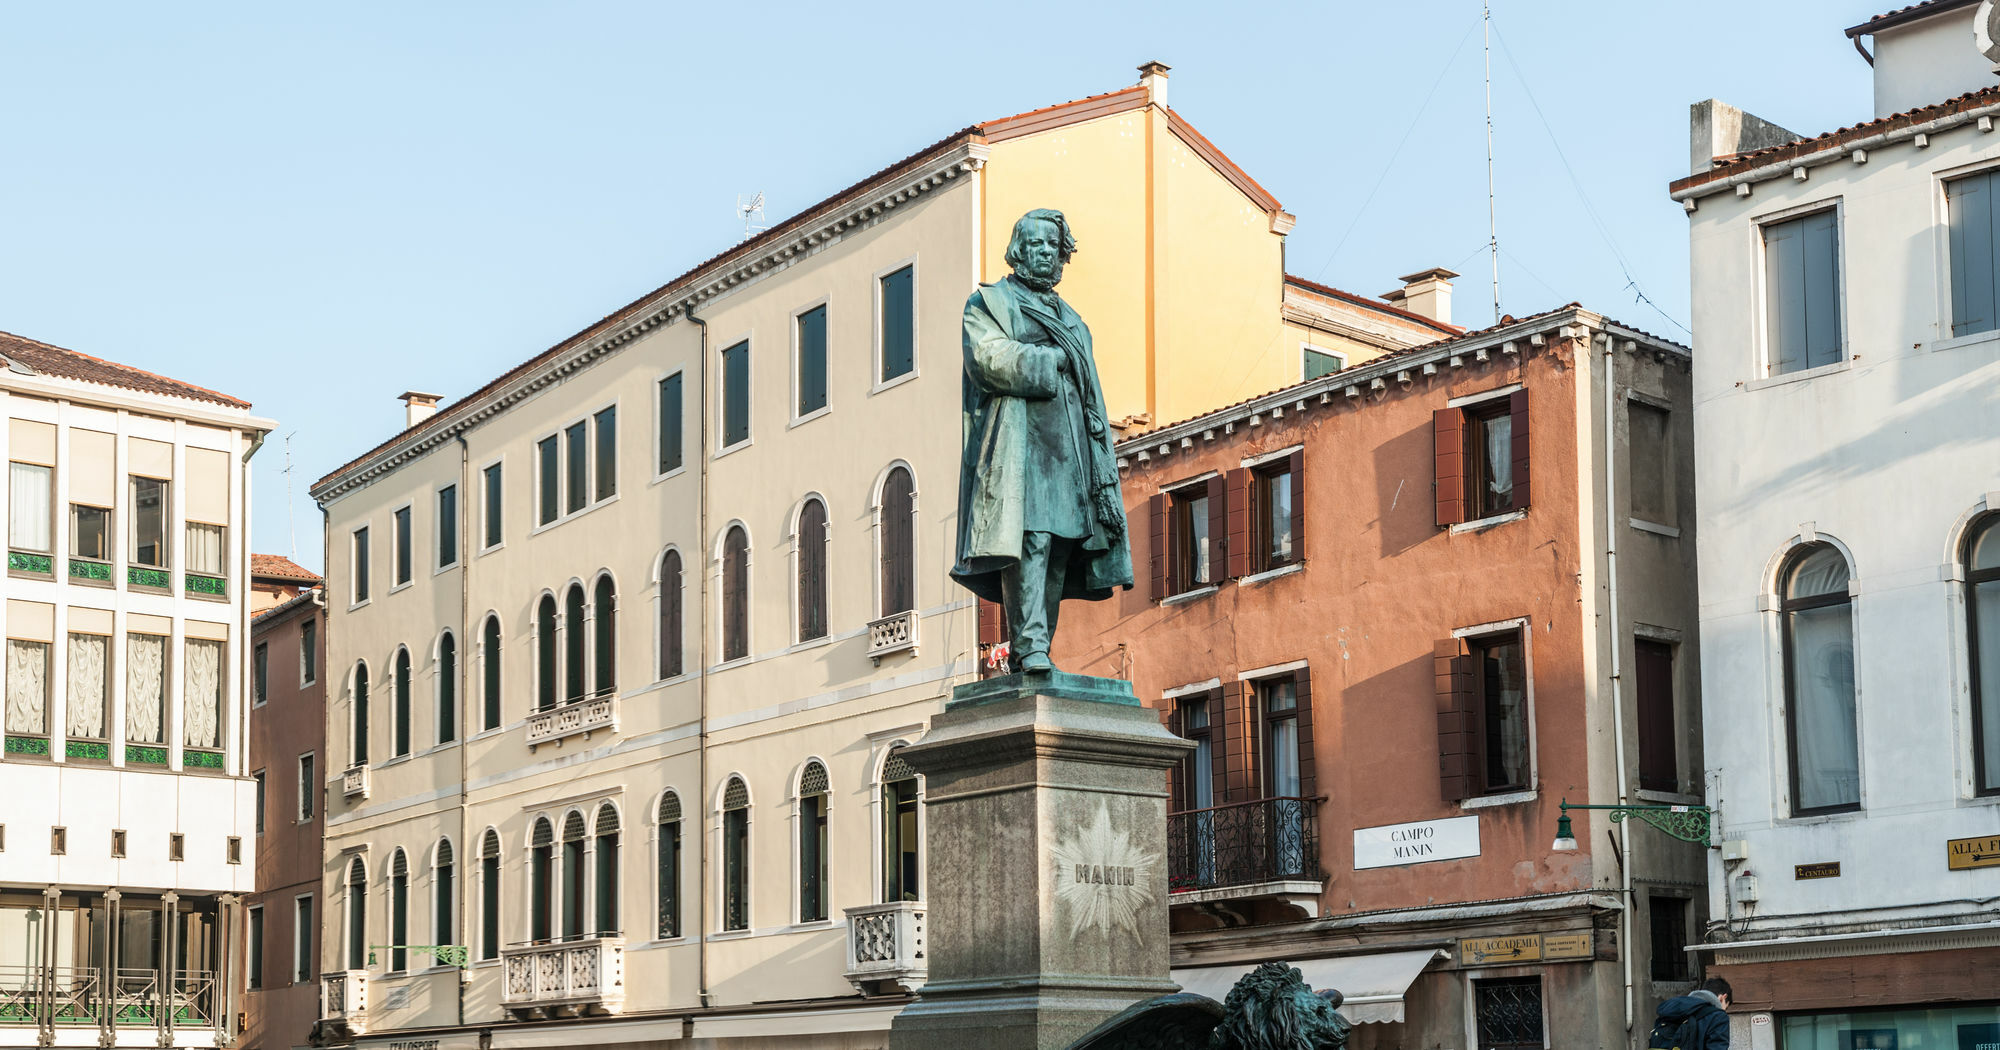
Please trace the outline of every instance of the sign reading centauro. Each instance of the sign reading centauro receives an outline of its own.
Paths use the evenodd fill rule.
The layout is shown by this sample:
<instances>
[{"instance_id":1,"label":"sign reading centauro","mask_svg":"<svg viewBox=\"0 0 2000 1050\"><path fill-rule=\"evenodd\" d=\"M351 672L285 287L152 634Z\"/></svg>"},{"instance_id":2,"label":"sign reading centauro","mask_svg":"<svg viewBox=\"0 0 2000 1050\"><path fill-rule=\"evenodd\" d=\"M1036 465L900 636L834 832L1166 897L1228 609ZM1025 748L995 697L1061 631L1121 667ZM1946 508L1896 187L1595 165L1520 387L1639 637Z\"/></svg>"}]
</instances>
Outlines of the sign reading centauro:
<instances>
[{"instance_id":1,"label":"sign reading centauro","mask_svg":"<svg viewBox=\"0 0 2000 1050\"><path fill-rule=\"evenodd\" d=\"M1478 817L1474 815L1358 829L1354 831L1354 867L1358 870L1480 856Z\"/></svg>"}]
</instances>

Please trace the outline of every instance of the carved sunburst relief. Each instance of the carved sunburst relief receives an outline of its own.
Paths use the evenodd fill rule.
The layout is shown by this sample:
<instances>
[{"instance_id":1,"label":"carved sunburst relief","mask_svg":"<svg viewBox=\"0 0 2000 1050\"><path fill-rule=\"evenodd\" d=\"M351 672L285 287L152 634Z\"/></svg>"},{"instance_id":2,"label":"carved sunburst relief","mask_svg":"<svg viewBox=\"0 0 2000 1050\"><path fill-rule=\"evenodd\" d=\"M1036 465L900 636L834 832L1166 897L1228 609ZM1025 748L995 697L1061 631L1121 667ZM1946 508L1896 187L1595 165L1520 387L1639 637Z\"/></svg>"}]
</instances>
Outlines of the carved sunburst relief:
<instances>
[{"instance_id":1,"label":"carved sunburst relief","mask_svg":"<svg viewBox=\"0 0 2000 1050\"><path fill-rule=\"evenodd\" d=\"M1072 937L1094 928L1099 936L1109 937L1114 928L1123 928L1136 937L1144 936L1137 921L1140 912L1153 897L1153 878L1161 857L1157 851L1146 850L1134 843L1128 830L1114 827L1107 804L1099 800L1095 814L1088 822L1071 827L1060 837L1052 852L1056 870L1056 898L1067 911Z\"/></svg>"}]
</instances>

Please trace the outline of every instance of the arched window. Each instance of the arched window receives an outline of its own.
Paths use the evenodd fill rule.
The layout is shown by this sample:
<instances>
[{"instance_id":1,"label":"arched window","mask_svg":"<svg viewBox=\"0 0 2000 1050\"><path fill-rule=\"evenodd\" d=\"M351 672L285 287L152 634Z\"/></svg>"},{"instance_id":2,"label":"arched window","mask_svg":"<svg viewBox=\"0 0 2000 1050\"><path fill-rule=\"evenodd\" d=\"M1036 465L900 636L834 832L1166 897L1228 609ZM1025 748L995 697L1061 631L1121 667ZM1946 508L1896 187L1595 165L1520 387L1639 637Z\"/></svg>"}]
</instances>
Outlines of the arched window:
<instances>
[{"instance_id":1,"label":"arched window","mask_svg":"<svg viewBox=\"0 0 2000 1050\"><path fill-rule=\"evenodd\" d=\"M749 651L748 634L749 574L747 532L740 526L732 525L725 535L722 558L722 654L725 661L746 658Z\"/></svg>"},{"instance_id":2,"label":"arched window","mask_svg":"<svg viewBox=\"0 0 2000 1050\"><path fill-rule=\"evenodd\" d=\"M485 960L498 959L501 940L501 843L497 830L489 829L484 837L480 853L481 922L480 959Z\"/></svg>"},{"instance_id":3,"label":"arched window","mask_svg":"<svg viewBox=\"0 0 2000 1050\"><path fill-rule=\"evenodd\" d=\"M587 830L583 814L573 810L568 815L564 824L562 850L562 934L568 938L586 934L584 901L586 881L586 848Z\"/></svg>"},{"instance_id":4,"label":"arched window","mask_svg":"<svg viewBox=\"0 0 2000 1050\"><path fill-rule=\"evenodd\" d=\"M1974 745L1975 792L1980 795L2000 794L2000 513L1991 513L1976 522L1965 543L1964 562L1967 595L1969 654L1972 688L1972 725Z\"/></svg>"},{"instance_id":5,"label":"arched window","mask_svg":"<svg viewBox=\"0 0 2000 1050\"><path fill-rule=\"evenodd\" d=\"M585 637L586 607L585 592L581 584L573 584L566 593L564 625L565 701L576 701L586 694L586 643Z\"/></svg>"},{"instance_id":6,"label":"arched window","mask_svg":"<svg viewBox=\"0 0 2000 1050\"><path fill-rule=\"evenodd\" d=\"M549 710L557 705L557 624L558 620L556 600L553 595L545 594L538 604L536 618L537 710Z\"/></svg>"},{"instance_id":7,"label":"arched window","mask_svg":"<svg viewBox=\"0 0 2000 1050\"><path fill-rule=\"evenodd\" d=\"M914 565L914 488L912 476L906 468L899 465L890 471L883 483L880 509L881 615L885 617L915 608Z\"/></svg>"},{"instance_id":8,"label":"arched window","mask_svg":"<svg viewBox=\"0 0 2000 1050\"><path fill-rule=\"evenodd\" d=\"M1831 545L1811 544L1792 555L1781 577L1781 613L1784 633L1786 705L1793 813L1802 814L1859 808L1859 774L1851 601L1848 591L1850 569L1842 553Z\"/></svg>"},{"instance_id":9,"label":"arched window","mask_svg":"<svg viewBox=\"0 0 2000 1050\"><path fill-rule=\"evenodd\" d=\"M432 905L433 943L439 945L458 943L455 927L455 855L451 841L446 838L438 841L434 850L433 867L433 900Z\"/></svg>"},{"instance_id":10,"label":"arched window","mask_svg":"<svg viewBox=\"0 0 2000 1050\"><path fill-rule=\"evenodd\" d=\"M407 932L408 908L408 868L407 855L399 848L392 856L389 877L389 939L390 949L388 972L399 973L408 971Z\"/></svg>"},{"instance_id":11,"label":"arched window","mask_svg":"<svg viewBox=\"0 0 2000 1050\"><path fill-rule=\"evenodd\" d=\"M920 793L918 776L897 748L889 753L881 775L881 803L883 856L882 873L883 902L917 901L922 899L920 881L921 866L918 815Z\"/></svg>"},{"instance_id":12,"label":"arched window","mask_svg":"<svg viewBox=\"0 0 2000 1050\"><path fill-rule=\"evenodd\" d=\"M541 942L553 939L553 927L551 919L552 886L551 875L554 830L546 817L535 820L530 841L530 935L532 940Z\"/></svg>"},{"instance_id":13,"label":"arched window","mask_svg":"<svg viewBox=\"0 0 2000 1050\"><path fill-rule=\"evenodd\" d=\"M798 612L797 621L798 640L802 642L822 638L828 634L827 597L827 512L824 504L818 498L809 498L800 509L796 533L797 587Z\"/></svg>"},{"instance_id":14,"label":"arched window","mask_svg":"<svg viewBox=\"0 0 2000 1050\"><path fill-rule=\"evenodd\" d=\"M723 930L728 931L749 929L748 877L747 866L749 847L749 800L746 786L740 777L730 777L723 796L721 831L723 839Z\"/></svg>"},{"instance_id":15,"label":"arched window","mask_svg":"<svg viewBox=\"0 0 2000 1050\"><path fill-rule=\"evenodd\" d=\"M670 550L663 555L659 574L658 645L659 660L658 677L664 679L675 677L683 673L683 580L681 556L678 551Z\"/></svg>"},{"instance_id":16,"label":"arched window","mask_svg":"<svg viewBox=\"0 0 2000 1050\"><path fill-rule=\"evenodd\" d=\"M601 937L619 933L619 861L620 817L615 807L607 801L599 806L594 825L595 905L596 931Z\"/></svg>"},{"instance_id":17,"label":"arched window","mask_svg":"<svg viewBox=\"0 0 2000 1050\"><path fill-rule=\"evenodd\" d=\"M441 636L438 645L437 670L437 740L439 744L453 742L456 738L457 712L457 657L455 636L449 631Z\"/></svg>"},{"instance_id":18,"label":"arched window","mask_svg":"<svg viewBox=\"0 0 2000 1050\"><path fill-rule=\"evenodd\" d=\"M482 655L482 679L483 729L490 730L499 728L502 719L501 696L502 668L502 631L498 615L488 617L483 628Z\"/></svg>"},{"instance_id":19,"label":"arched window","mask_svg":"<svg viewBox=\"0 0 2000 1050\"><path fill-rule=\"evenodd\" d=\"M829 784L826 768L815 759L807 764L801 775L798 789L799 877L799 922L822 921L828 919L828 816Z\"/></svg>"},{"instance_id":20,"label":"arched window","mask_svg":"<svg viewBox=\"0 0 2000 1050\"><path fill-rule=\"evenodd\" d=\"M616 692L615 640L616 598L613 578L607 574L599 577L595 585L593 601L594 635L594 678L593 685L596 695L609 695Z\"/></svg>"},{"instance_id":21,"label":"arched window","mask_svg":"<svg viewBox=\"0 0 2000 1050\"><path fill-rule=\"evenodd\" d=\"M367 963L366 871L363 859L357 856L348 865L345 901L347 924L347 969L355 970L364 969Z\"/></svg>"},{"instance_id":22,"label":"arched window","mask_svg":"<svg viewBox=\"0 0 2000 1050\"><path fill-rule=\"evenodd\" d=\"M410 709L411 663L408 648L399 648L393 662L393 724L392 757L408 756L411 749L411 713Z\"/></svg>"},{"instance_id":23,"label":"arched window","mask_svg":"<svg viewBox=\"0 0 2000 1050\"><path fill-rule=\"evenodd\" d=\"M682 806L677 794L669 789L661 798L656 817L657 834L656 838L658 882L657 921L657 938L664 940L680 936L681 926L680 892L681 884L681 848Z\"/></svg>"},{"instance_id":24,"label":"arched window","mask_svg":"<svg viewBox=\"0 0 2000 1050\"><path fill-rule=\"evenodd\" d=\"M369 674L365 663L358 662L354 670L352 697L352 738L351 742L352 764L357 767L369 763Z\"/></svg>"}]
</instances>

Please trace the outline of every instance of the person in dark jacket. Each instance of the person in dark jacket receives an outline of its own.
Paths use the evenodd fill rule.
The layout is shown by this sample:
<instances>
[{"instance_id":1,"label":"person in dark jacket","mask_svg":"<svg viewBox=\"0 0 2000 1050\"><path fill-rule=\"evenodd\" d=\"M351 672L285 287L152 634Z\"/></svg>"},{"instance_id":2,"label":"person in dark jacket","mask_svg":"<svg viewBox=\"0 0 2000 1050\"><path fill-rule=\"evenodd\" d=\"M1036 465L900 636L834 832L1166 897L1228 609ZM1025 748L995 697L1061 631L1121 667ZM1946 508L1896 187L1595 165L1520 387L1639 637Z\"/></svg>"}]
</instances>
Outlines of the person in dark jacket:
<instances>
[{"instance_id":1,"label":"person in dark jacket","mask_svg":"<svg viewBox=\"0 0 2000 1050\"><path fill-rule=\"evenodd\" d=\"M1679 1024L1691 1018L1695 1022L1693 1038L1682 1050L1728 1050L1730 1043L1730 1023L1726 1012L1731 1002L1731 986L1722 977L1710 977L1698 989L1688 995L1670 999L1661 1004L1657 1015L1659 1019Z\"/></svg>"}]
</instances>

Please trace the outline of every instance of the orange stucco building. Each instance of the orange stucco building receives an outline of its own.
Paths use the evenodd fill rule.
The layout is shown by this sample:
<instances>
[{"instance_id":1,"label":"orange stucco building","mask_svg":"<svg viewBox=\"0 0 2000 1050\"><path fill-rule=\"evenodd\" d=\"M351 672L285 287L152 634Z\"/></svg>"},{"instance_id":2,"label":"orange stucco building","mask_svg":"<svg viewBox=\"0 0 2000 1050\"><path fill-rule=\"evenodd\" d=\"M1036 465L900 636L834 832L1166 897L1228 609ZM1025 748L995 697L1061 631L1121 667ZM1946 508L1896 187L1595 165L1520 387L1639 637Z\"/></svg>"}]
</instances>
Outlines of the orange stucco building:
<instances>
[{"instance_id":1,"label":"orange stucco building","mask_svg":"<svg viewBox=\"0 0 2000 1050\"><path fill-rule=\"evenodd\" d=\"M1690 988L1697 969L1682 948L1701 936L1703 850L1645 826L1574 813L1579 850L1553 852L1560 803L1694 804L1700 801L1688 351L1574 306L1404 351L1120 442L1138 586L1106 603L1068 605L1054 657L1065 670L1131 678L1140 697L1199 748L1174 774L1169 859L1176 978L1190 990L1217 991L1254 962L1283 958L1347 994L1358 1048L1473 1045L1642 1046L1657 1001Z\"/></svg>"}]
</instances>

